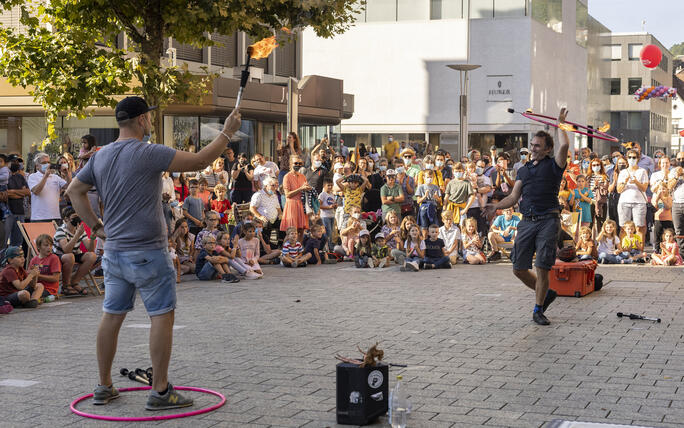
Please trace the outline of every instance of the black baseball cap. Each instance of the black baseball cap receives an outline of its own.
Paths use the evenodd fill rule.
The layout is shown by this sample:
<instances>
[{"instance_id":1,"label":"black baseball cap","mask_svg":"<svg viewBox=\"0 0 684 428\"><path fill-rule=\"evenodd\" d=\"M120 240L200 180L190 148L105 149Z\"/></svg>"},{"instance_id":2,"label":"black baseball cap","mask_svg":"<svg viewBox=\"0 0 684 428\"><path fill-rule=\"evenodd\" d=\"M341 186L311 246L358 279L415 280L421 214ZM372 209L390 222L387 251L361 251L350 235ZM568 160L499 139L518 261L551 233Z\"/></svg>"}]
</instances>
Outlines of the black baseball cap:
<instances>
[{"instance_id":1,"label":"black baseball cap","mask_svg":"<svg viewBox=\"0 0 684 428\"><path fill-rule=\"evenodd\" d=\"M118 102L115 111L115 116L118 123L125 120L132 119L140 115L157 108L157 106L148 106L147 102L143 98L136 96L129 96Z\"/></svg>"}]
</instances>

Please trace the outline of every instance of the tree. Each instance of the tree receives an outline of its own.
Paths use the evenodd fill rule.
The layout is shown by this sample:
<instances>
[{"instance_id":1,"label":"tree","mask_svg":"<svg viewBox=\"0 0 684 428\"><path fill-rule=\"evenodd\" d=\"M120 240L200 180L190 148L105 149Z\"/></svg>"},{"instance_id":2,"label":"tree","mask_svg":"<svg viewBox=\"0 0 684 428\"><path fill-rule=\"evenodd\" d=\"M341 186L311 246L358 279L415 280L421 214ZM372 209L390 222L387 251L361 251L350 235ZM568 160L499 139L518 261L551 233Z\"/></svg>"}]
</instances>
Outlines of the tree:
<instances>
[{"instance_id":1,"label":"tree","mask_svg":"<svg viewBox=\"0 0 684 428\"><path fill-rule=\"evenodd\" d=\"M684 42L681 42L681 43L673 45L670 49L670 53L671 52L673 56L684 55Z\"/></svg>"},{"instance_id":2,"label":"tree","mask_svg":"<svg viewBox=\"0 0 684 428\"><path fill-rule=\"evenodd\" d=\"M46 0L37 0L33 3L19 0L0 0L0 8L8 9L20 4L25 32L0 26L0 72L12 85L26 87L46 111L50 138L55 138L54 123L60 113L81 118L89 115L89 106L115 106L115 96L133 91L140 94L152 105L161 106L152 116L156 135L160 135L163 108L173 102L191 102L199 100L207 91L214 76L210 74L194 75L185 68L162 63L163 40L168 37L199 48L213 45L209 33L232 34L236 31L243 31L256 38L269 36L282 27L293 29L311 26L320 37L331 37L346 30L353 23L353 16L361 5L357 0ZM123 31L133 45L127 50L119 49L114 42Z\"/></svg>"}]
</instances>

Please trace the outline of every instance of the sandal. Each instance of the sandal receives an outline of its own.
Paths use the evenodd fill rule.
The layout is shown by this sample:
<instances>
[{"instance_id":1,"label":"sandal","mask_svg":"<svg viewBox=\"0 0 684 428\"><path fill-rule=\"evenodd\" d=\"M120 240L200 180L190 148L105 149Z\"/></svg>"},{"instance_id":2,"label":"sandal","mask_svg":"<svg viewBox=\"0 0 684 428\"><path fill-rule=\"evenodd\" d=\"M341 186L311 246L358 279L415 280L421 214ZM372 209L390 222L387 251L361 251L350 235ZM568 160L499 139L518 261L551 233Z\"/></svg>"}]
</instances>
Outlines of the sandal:
<instances>
[{"instance_id":1,"label":"sandal","mask_svg":"<svg viewBox=\"0 0 684 428\"><path fill-rule=\"evenodd\" d=\"M66 287L63 287L62 292L63 295L67 297L78 296L82 295L72 287L70 286Z\"/></svg>"},{"instance_id":2,"label":"sandal","mask_svg":"<svg viewBox=\"0 0 684 428\"><path fill-rule=\"evenodd\" d=\"M73 285L69 287L77 292L76 293L80 295L84 295L84 296L88 294L88 290L86 289L85 289L79 285Z\"/></svg>"}]
</instances>

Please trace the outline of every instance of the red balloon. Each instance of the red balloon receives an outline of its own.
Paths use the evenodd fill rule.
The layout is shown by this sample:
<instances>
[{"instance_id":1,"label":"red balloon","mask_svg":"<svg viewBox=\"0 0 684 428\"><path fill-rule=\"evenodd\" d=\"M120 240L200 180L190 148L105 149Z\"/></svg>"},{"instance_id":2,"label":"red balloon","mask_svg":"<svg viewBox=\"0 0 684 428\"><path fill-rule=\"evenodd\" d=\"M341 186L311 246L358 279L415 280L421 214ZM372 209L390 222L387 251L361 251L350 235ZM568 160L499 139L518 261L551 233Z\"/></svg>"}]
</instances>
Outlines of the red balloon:
<instances>
[{"instance_id":1,"label":"red balloon","mask_svg":"<svg viewBox=\"0 0 684 428\"><path fill-rule=\"evenodd\" d=\"M662 58L662 51L656 46L651 44L643 47L640 53L640 58L643 65L648 68L654 68L658 66Z\"/></svg>"},{"instance_id":2,"label":"red balloon","mask_svg":"<svg viewBox=\"0 0 684 428\"><path fill-rule=\"evenodd\" d=\"M680 136L683 137L684 137L684 130L681 130L679 133Z\"/></svg>"}]
</instances>

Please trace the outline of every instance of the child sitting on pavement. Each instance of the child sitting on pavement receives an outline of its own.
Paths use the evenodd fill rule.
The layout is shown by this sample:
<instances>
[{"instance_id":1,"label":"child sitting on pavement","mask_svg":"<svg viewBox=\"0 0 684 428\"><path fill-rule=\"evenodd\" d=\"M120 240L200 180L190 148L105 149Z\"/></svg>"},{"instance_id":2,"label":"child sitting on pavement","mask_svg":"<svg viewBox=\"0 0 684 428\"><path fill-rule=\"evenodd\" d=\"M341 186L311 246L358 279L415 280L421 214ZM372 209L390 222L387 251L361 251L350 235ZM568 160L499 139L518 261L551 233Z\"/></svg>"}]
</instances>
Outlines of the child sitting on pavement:
<instances>
[{"instance_id":1,"label":"child sitting on pavement","mask_svg":"<svg viewBox=\"0 0 684 428\"><path fill-rule=\"evenodd\" d=\"M342 242L342 246L336 247L337 253L340 249L348 259L352 259L355 253L354 250L358 242L361 231L365 230L358 219L351 217L348 221L346 226L340 233Z\"/></svg>"},{"instance_id":2,"label":"child sitting on pavement","mask_svg":"<svg viewBox=\"0 0 684 428\"><path fill-rule=\"evenodd\" d=\"M675 233L673 229L667 227L662 234L662 241L660 244L660 254L654 253L652 256L652 264L655 265L669 266L682 265L683 263L678 244L675 240Z\"/></svg>"},{"instance_id":3,"label":"child sitting on pavement","mask_svg":"<svg viewBox=\"0 0 684 428\"><path fill-rule=\"evenodd\" d=\"M636 232L636 227L634 221L626 221L623 227L624 235L621 242L623 253L623 257L631 257L638 263L644 263L648 257L644 250L642 237Z\"/></svg>"},{"instance_id":4,"label":"child sitting on pavement","mask_svg":"<svg viewBox=\"0 0 684 428\"><path fill-rule=\"evenodd\" d=\"M577 256L580 261L587 260L595 260L598 258L598 254L596 246L592 238L592 234L591 229L587 226L582 226L580 229L580 236L577 242L575 251Z\"/></svg>"},{"instance_id":5,"label":"child sitting on pavement","mask_svg":"<svg viewBox=\"0 0 684 428\"><path fill-rule=\"evenodd\" d=\"M460 229L459 229L454 222L454 216L453 212L449 210L445 210L442 214L443 226L439 228L439 238L443 240L445 244L445 254L449 259L451 264L456 265L459 257L459 248L461 237Z\"/></svg>"},{"instance_id":6,"label":"child sitting on pavement","mask_svg":"<svg viewBox=\"0 0 684 428\"><path fill-rule=\"evenodd\" d=\"M449 257L445 253L445 243L439 236L439 227L437 224L433 224L428 227L428 238L424 240L425 250L423 261L423 269L451 269L451 265Z\"/></svg>"},{"instance_id":7,"label":"child sitting on pavement","mask_svg":"<svg viewBox=\"0 0 684 428\"><path fill-rule=\"evenodd\" d=\"M29 271L34 267L38 267L40 273L37 279L43 285L45 290L53 296L57 296L59 291L59 284L61 273L61 263L58 256L52 252L53 238L47 234L41 234L36 239L36 245L38 249L38 254L32 258L29 264Z\"/></svg>"},{"instance_id":8,"label":"child sitting on pavement","mask_svg":"<svg viewBox=\"0 0 684 428\"><path fill-rule=\"evenodd\" d=\"M216 239L220 231L218 228L219 220L219 216L217 212L212 210L207 212L205 216L205 228L200 231L196 236L195 245L196 250L199 251L204 248L203 242L204 236L211 235Z\"/></svg>"},{"instance_id":9,"label":"child sitting on pavement","mask_svg":"<svg viewBox=\"0 0 684 428\"><path fill-rule=\"evenodd\" d=\"M369 259L369 264L372 267L376 266L379 268L387 267L391 263L390 248L386 243L386 239L384 233L380 232L375 235L375 242L372 246L371 251L371 259Z\"/></svg>"},{"instance_id":10,"label":"child sitting on pavement","mask_svg":"<svg viewBox=\"0 0 684 428\"><path fill-rule=\"evenodd\" d=\"M297 239L297 229L294 227L288 227L286 231L286 237L283 246L281 256L281 264L286 267L304 267L307 265L307 261L311 258L311 253L304 253L302 245Z\"/></svg>"},{"instance_id":11,"label":"child sitting on pavement","mask_svg":"<svg viewBox=\"0 0 684 428\"><path fill-rule=\"evenodd\" d=\"M305 240L304 251L307 254L311 254L310 264L319 265L325 263L330 263L328 256L324 249L327 242L325 234L323 233L325 229L324 225L320 224L314 224L311 228L310 236Z\"/></svg>"},{"instance_id":12,"label":"child sitting on pavement","mask_svg":"<svg viewBox=\"0 0 684 428\"><path fill-rule=\"evenodd\" d=\"M470 217L465 220L465 232L463 236L463 255L464 263L471 264L485 264L487 261L483 252L482 251L483 243L477 231L477 219Z\"/></svg>"},{"instance_id":13,"label":"child sitting on pavement","mask_svg":"<svg viewBox=\"0 0 684 428\"><path fill-rule=\"evenodd\" d=\"M255 234L260 243L259 264L280 264L279 256L281 255L281 251L277 248L273 249L270 243L270 236L266 237L263 236L263 221L259 218L255 218L253 223L255 227Z\"/></svg>"},{"instance_id":14,"label":"child sitting on pavement","mask_svg":"<svg viewBox=\"0 0 684 428\"><path fill-rule=\"evenodd\" d=\"M263 272L259 264L260 248L260 243L258 239L255 235L256 233L255 227L253 223L248 223L243 226L242 231L244 236L238 242L238 247L240 254L240 260L247 265L257 274L263 277Z\"/></svg>"},{"instance_id":15,"label":"child sitting on pavement","mask_svg":"<svg viewBox=\"0 0 684 428\"><path fill-rule=\"evenodd\" d=\"M609 219L605 221L599 234L596 239L598 246L598 262L604 264L628 264L632 262L631 256L624 257L620 239L617 234L617 226L615 221Z\"/></svg>"},{"instance_id":16,"label":"child sitting on pavement","mask_svg":"<svg viewBox=\"0 0 684 428\"><path fill-rule=\"evenodd\" d=\"M365 228L359 232L359 236L358 241L354 249L354 260L356 268L363 268L370 267L369 260L372 265L371 252L371 246L370 233Z\"/></svg>"},{"instance_id":17,"label":"child sitting on pavement","mask_svg":"<svg viewBox=\"0 0 684 428\"><path fill-rule=\"evenodd\" d=\"M420 268L420 263L424 257L425 243L422 239L420 228L415 224L412 223L408 231L408 236L404 244L406 256L404 264L399 270L403 272L417 272Z\"/></svg>"},{"instance_id":18,"label":"child sitting on pavement","mask_svg":"<svg viewBox=\"0 0 684 428\"><path fill-rule=\"evenodd\" d=\"M40 303L40 299L51 295L44 288L42 283L37 282L37 279L40 274L40 269L36 266L28 272L23 269L25 261L23 250L19 247L10 246L5 251L5 260L7 264L0 275L0 296L5 300L10 302L13 307L36 308Z\"/></svg>"},{"instance_id":19,"label":"child sitting on pavement","mask_svg":"<svg viewBox=\"0 0 684 428\"><path fill-rule=\"evenodd\" d=\"M175 250L179 260L180 266L180 276L189 273L194 273L195 265L195 249L194 242L195 236L190 233L187 219L181 218L175 222L175 229L171 237L175 243Z\"/></svg>"},{"instance_id":20,"label":"child sitting on pavement","mask_svg":"<svg viewBox=\"0 0 684 428\"><path fill-rule=\"evenodd\" d=\"M238 278L230 273L230 269L228 263L228 258L220 254L216 247L216 238L211 234L205 234L202 240L202 248L198 255L196 263L196 274L198 279L204 281L215 279L218 273L221 277L222 282L228 282L232 283L239 282Z\"/></svg>"},{"instance_id":21,"label":"child sitting on pavement","mask_svg":"<svg viewBox=\"0 0 684 428\"><path fill-rule=\"evenodd\" d=\"M239 237L235 235L231 241L229 232L220 232L218 235L216 249L220 255L226 257L228 260L228 265L237 271L241 277L252 280L260 279L261 275L257 274L251 267L247 265L237 256L238 251Z\"/></svg>"}]
</instances>

